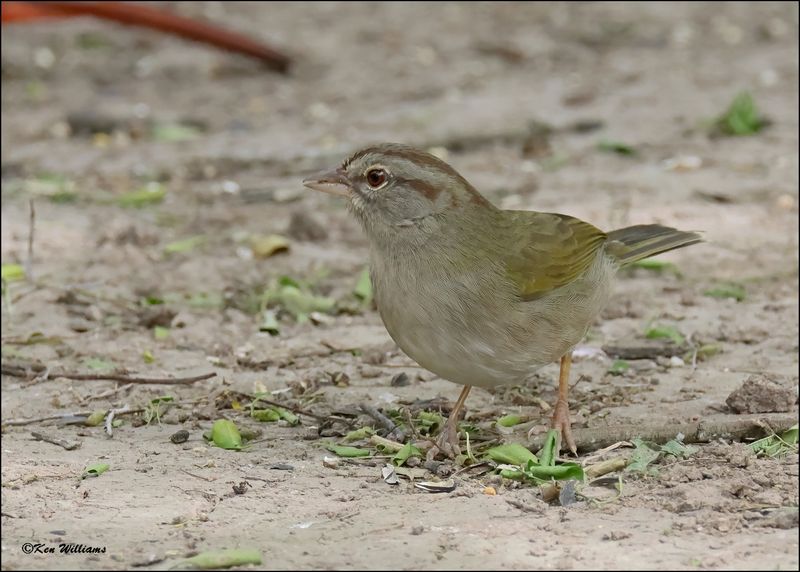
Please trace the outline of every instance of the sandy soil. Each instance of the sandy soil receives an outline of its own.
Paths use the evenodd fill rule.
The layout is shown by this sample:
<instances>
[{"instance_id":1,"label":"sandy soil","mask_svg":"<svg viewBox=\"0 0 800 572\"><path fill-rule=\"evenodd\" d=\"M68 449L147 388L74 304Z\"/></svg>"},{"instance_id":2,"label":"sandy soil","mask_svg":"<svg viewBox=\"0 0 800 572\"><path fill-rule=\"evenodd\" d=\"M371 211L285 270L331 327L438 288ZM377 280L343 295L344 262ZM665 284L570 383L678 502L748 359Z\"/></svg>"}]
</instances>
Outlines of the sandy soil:
<instances>
[{"instance_id":1,"label":"sandy soil","mask_svg":"<svg viewBox=\"0 0 800 572\"><path fill-rule=\"evenodd\" d=\"M460 388L417 369L391 342L374 310L360 308L351 293L366 260L366 242L337 199L305 191L299 182L310 170L332 165L364 143L389 140L447 149L449 161L498 205L574 214L603 228L653 221L706 232L707 243L665 256L681 273L626 272L615 299L589 332L587 347L640 345L650 321L674 326L698 345L715 343L723 350L692 367L639 359L625 376L608 375L609 361L585 358L573 367L583 378L573 393L577 427L686 424L705 416L734 420L724 401L750 374L768 372L796 390L798 359L798 13L796 4L540 4L356 5L343 3L262 5L215 2L175 7L269 40L289 51L297 63L290 78L267 72L251 61L160 35L87 19L3 28L2 47L2 262L26 262L30 198L36 206L34 281L11 283L2 321L3 362L36 358L54 370L86 371L100 359L143 376L193 375L215 370L219 377L189 386L151 386L2 376L2 418L27 418L120 406L143 407L156 396L171 395L180 404L147 427L126 421L109 440L101 427L29 425L2 429L2 569L162 568L199 551L250 546L262 551L265 568L797 569L798 458L756 459L739 443L714 441L688 460L663 464L655 477L625 475L622 498L601 505L584 501L565 507L546 505L535 490L484 477L458 476L456 492L436 495L382 482L379 464L324 466L317 423L305 416L300 427L252 422L231 407L231 392L266 388L323 416L368 403L380 408L440 396L452 403ZM281 274L315 282L315 290L350 308L317 325L283 320L280 337L258 331L263 317L249 312L258 293ZM545 423L558 368L549 365L531 387L472 394L466 420L475 422L514 412ZM773 123L754 137L711 138L704 126L745 89ZM263 433L245 453L208 447L201 433L223 415ZM105 554L24 554L25 542L71 542L107 548ZM291 236L289 253L254 259L248 237L272 233ZM117 198L154 181L167 190L163 203L124 209ZM152 136L148 126L178 122L201 126L187 142ZM740 302L706 296L703 292L729 280L744 285L748 296ZM548 151L524 134L531 120L552 125ZM71 451L30 438L32 429L82 443ZM621 141L637 149L633 157L599 151L600 140ZM165 253L165 245L201 234L202 242L188 252ZM107 474L80 482L77 476L94 461L111 465ZM111 136L82 133L100 118L114 126ZM168 438L181 427L190 431L190 441L176 446ZM404 370L412 383L392 387L392 377ZM53 343L21 344L35 331ZM172 326L166 339L154 339L155 326ZM245 479L253 486L238 496L231 487ZM54 191L67 191L72 203L52 200ZM163 306L142 306L147 296L165 299ZM574 126L582 121L601 125L587 132ZM343 371L350 384L330 383ZM491 483L499 494L482 494Z\"/></svg>"}]
</instances>

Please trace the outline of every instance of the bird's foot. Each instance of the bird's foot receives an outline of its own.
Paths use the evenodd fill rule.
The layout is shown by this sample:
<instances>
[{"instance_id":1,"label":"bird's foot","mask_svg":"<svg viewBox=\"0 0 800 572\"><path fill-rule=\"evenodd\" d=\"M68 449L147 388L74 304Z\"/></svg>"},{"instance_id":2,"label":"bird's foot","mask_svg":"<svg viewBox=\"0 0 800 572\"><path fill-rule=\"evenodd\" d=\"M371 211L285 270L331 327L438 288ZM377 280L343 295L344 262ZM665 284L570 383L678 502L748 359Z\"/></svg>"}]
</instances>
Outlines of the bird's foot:
<instances>
[{"instance_id":1,"label":"bird's foot","mask_svg":"<svg viewBox=\"0 0 800 572\"><path fill-rule=\"evenodd\" d=\"M438 436L427 453L426 458L429 461L436 460L437 457L442 456L446 458L453 459L461 453L459 443L459 432L456 422L451 423L449 417L448 420Z\"/></svg>"},{"instance_id":2,"label":"bird's foot","mask_svg":"<svg viewBox=\"0 0 800 572\"><path fill-rule=\"evenodd\" d=\"M577 448L572 434L568 403L564 399L559 399L556 404L551 422L551 428L559 431L559 437L556 446L556 451L561 452L562 440L572 453L577 456Z\"/></svg>"}]
</instances>

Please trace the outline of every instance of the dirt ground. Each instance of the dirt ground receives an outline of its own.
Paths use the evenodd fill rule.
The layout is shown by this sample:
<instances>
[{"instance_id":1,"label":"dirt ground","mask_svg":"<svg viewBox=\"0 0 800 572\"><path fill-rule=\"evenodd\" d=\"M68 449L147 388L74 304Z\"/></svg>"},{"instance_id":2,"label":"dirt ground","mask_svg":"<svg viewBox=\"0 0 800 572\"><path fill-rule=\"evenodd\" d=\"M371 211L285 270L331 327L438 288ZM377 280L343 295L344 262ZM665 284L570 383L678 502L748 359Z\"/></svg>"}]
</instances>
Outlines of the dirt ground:
<instances>
[{"instance_id":1,"label":"dirt ground","mask_svg":"<svg viewBox=\"0 0 800 572\"><path fill-rule=\"evenodd\" d=\"M230 409L237 392L274 391L273 397L322 415L352 411L362 402L385 410L420 399L455 400L460 387L421 371L392 344L375 309L361 306L352 293L366 260L366 241L340 200L305 190L300 182L310 171L334 165L365 143L393 140L436 149L490 199L503 207L563 212L608 229L653 221L705 232L706 243L663 256L680 272L639 269L622 274L614 300L590 330L585 348L641 345L649 323L673 326L695 346L722 350L692 364L666 358L633 360L624 375L610 375L608 358L576 359L573 410L577 429L735 420L724 401L751 374L770 373L796 392L798 378L798 11L796 3L354 4L170 3L183 14L201 15L283 47L296 61L290 77L272 73L250 60L163 35L86 19L2 28L2 261L24 265L28 259L29 199L35 199L34 257L27 280L9 283L2 316L3 364L36 359L54 372L123 368L130 374L157 377L218 373L211 379L184 386L150 386L45 376L34 380L2 375L2 419L31 418L124 406L141 409L157 396L173 396L176 406L148 426L129 414L109 439L100 425L4 425L2 439L2 569L163 569L196 552L240 547L260 550L268 569L567 569L798 569L798 457L755 458L742 443L714 440L687 460L661 463L657 476L625 475L620 499L594 486L609 502L551 506L540 500L538 490L485 476L458 475L454 493L428 494L406 483L386 485L377 462L325 466L318 421L304 416L300 426L250 421L245 410ZM284 274L313 284L313 291L336 300L338 311L304 324L282 315L279 336L260 331L259 293ZM491 392L475 389L468 402L467 422L518 413L545 424L558 370L551 364L527 387ZM706 121L719 115L745 90L772 124L752 137L710 137ZM243 453L206 445L201 433L222 416L262 433ZM65 542L107 548L103 554L24 554L23 544ZM253 236L289 236L289 252L259 258ZM165 189L163 201L126 209L132 190ZM707 296L705 292L729 281L745 286L744 300ZM71 451L30 437L35 430L82 444ZM632 156L600 150L598 141L622 142L636 150ZM83 468L99 461L111 466L101 477L79 480ZM533 121L550 125L550 138L530 136ZM168 438L182 427L191 433L188 442L176 446ZM405 387L391 384L400 371L411 379ZM253 486L238 496L231 487L245 480ZM524 440L525 425L511 436Z\"/></svg>"}]
</instances>

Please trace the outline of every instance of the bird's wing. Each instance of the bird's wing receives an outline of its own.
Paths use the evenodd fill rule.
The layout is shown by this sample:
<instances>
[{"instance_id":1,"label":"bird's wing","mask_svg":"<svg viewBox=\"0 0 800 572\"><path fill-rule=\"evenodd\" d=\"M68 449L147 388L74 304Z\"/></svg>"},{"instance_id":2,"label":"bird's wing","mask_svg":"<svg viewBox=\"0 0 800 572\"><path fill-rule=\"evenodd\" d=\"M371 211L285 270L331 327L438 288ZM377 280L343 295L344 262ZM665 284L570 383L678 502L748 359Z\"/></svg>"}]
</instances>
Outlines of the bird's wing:
<instances>
[{"instance_id":1,"label":"bird's wing","mask_svg":"<svg viewBox=\"0 0 800 572\"><path fill-rule=\"evenodd\" d=\"M509 211L509 228L513 229L516 240L507 254L506 265L509 278L517 285L520 297L525 300L534 300L576 279L587 270L607 238L607 234L590 224L566 215L525 211Z\"/></svg>"}]
</instances>

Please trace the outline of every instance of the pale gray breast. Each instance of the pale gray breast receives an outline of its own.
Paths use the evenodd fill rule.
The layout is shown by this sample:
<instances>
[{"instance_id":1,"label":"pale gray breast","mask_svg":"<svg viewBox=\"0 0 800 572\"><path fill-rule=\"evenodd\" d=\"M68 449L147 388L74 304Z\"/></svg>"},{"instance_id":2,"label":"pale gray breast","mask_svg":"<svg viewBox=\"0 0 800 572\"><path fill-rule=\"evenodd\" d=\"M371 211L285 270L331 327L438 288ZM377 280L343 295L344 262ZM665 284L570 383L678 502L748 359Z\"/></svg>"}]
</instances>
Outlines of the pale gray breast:
<instances>
[{"instance_id":1,"label":"pale gray breast","mask_svg":"<svg viewBox=\"0 0 800 572\"><path fill-rule=\"evenodd\" d=\"M387 330L402 350L422 366L444 378L458 383L490 387L502 384L520 383L538 368L559 359L568 350L580 341L591 322L607 301L614 269L606 257L601 255L583 278L549 295L534 301L521 301L510 284L499 279L504 274L496 268L477 269L472 273L448 272L446 265L426 264L424 268L412 267L414 260L395 260L391 261L372 256L373 279L378 307Z\"/></svg>"}]
</instances>

